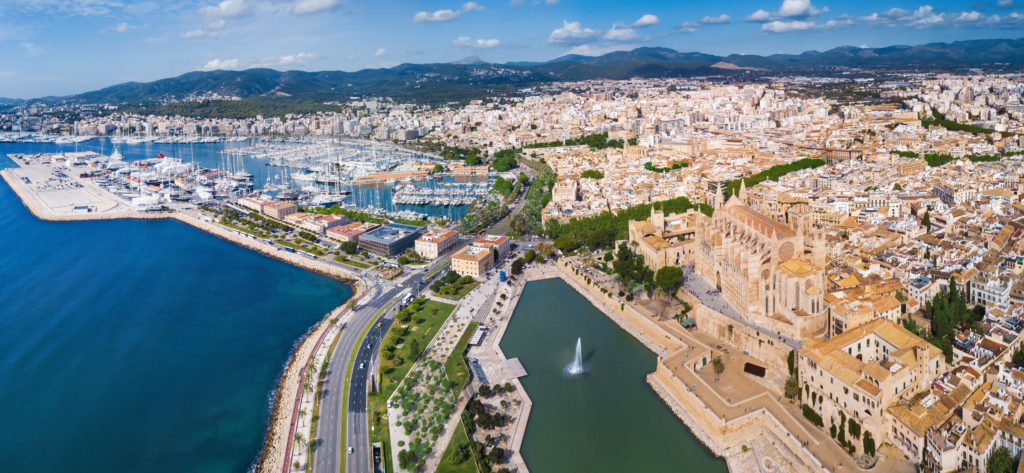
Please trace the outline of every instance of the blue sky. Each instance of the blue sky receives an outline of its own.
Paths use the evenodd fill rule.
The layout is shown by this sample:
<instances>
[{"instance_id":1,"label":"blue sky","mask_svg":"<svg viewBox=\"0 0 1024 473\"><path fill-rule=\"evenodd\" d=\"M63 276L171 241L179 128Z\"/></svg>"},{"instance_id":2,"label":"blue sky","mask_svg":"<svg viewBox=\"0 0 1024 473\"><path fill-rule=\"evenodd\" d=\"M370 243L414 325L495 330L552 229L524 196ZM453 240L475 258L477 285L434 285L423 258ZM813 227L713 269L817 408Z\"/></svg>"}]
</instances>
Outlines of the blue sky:
<instances>
[{"instance_id":1,"label":"blue sky","mask_svg":"<svg viewBox=\"0 0 1024 473\"><path fill-rule=\"evenodd\" d=\"M645 45L717 54L769 54L824 50L843 45L872 47L984 38L1017 38L1024 24L1024 0L915 2L832 2L825 0L684 1L532 0L427 1L339 0L0 0L0 97L25 98L85 92L128 81L149 81L199 70L268 67L283 70L355 70L411 63L448 62L474 54L489 62L544 61L569 53L596 55Z\"/></svg>"}]
</instances>

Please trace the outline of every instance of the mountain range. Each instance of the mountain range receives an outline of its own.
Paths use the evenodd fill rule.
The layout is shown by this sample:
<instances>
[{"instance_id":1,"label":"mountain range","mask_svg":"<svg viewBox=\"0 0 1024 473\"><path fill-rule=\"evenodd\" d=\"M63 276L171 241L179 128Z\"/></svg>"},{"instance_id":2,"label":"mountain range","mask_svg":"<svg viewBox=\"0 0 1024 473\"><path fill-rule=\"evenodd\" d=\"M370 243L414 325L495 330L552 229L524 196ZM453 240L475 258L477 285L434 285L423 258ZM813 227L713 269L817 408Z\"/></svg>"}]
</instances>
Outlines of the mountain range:
<instances>
[{"instance_id":1,"label":"mountain range","mask_svg":"<svg viewBox=\"0 0 1024 473\"><path fill-rule=\"evenodd\" d=\"M254 69L231 71L190 72L177 77L145 83L130 82L70 97L74 100L92 103L158 102L173 97L180 99L191 94L201 95L211 93L245 98L264 97L293 101L342 101L355 96L385 96L420 102L456 102L547 83L579 80L710 76L739 76L759 69L773 73L817 71L827 73L837 67L848 68L935 71L972 67L1001 67L1016 70L1024 67L1024 39L993 39L935 43L913 46L898 45L881 48L839 47L824 52L807 51L800 54L738 55L719 56L697 52L682 52L662 47L644 47L596 56L566 55L544 63L518 62L492 65L473 55L447 64L405 64L385 69L368 69L354 72L334 71L313 72Z\"/></svg>"}]
</instances>

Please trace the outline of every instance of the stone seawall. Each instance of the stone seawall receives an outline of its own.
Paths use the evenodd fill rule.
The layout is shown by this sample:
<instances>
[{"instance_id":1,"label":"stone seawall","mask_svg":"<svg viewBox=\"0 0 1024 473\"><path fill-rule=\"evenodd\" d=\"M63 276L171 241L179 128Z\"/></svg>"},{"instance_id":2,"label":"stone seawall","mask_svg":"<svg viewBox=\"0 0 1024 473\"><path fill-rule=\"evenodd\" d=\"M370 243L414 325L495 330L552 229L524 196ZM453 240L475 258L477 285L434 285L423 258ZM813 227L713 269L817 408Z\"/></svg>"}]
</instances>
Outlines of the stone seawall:
<instances>
[{"instance_id":1,"label":"stone seawall","mask_svg":"<svg viewBox=\"0 0 1024 473\"><path fill-rule=\"evenodd\" d=\"M714 337L723 343L732 347L766 364L768 368L778 373L789 373L787 358L792 348L779 339L773 339L758 331L739 323L720 313L703 305L694 305L692 312L695 321L699 330Z\"/></svg>"}]
</instances>

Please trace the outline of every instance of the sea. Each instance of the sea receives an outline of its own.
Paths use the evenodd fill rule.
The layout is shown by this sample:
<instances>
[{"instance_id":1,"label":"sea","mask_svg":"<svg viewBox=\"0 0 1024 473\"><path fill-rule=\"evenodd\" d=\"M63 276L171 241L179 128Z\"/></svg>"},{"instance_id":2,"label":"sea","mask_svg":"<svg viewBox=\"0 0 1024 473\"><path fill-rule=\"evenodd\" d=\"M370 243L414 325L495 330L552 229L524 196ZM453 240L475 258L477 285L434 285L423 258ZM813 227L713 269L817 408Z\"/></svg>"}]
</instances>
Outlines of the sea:
<instances>
[{"instance_id":1,"label":"sea","mask_svg":"<svg viewBox=\"0 0 1024 473\"><path fill-rule=\"evenodd\" d=\"M292 169L268 165L269 159L223 153L220 151L248 147L261 142L256 139L238 142L198 143L194 144L145 142L136 144L112 143L106 138L98 138L74 144L38 143L0 143L0 160L9 161L7 154L25 154L93 151L105 155L110 155L116 150L122 154L125 160L132 161L154 158L161 154L172 157L210 169L241 170L253 175L254 188L258 189L268 184L283 184L298 189L310 184L297 182L291 179ZM363 209L371 207L390 211L409 210L432 217L442 217L449 220L461 220L465 215L468 205L453 206L407 205L393 203L392 196L397 186L408 184L384 183L378 184L339 187L352 193L342 203L351 204ZM413 183L414 187L427 189L452 188L487 181L457 181L449 175L441 179Z\"/></svg>"},{"instance_id":2,"label":"sea","mask_svg":"<svg viewBox=\"0 0 1024 473\"><path fill-rule=\"evenodd\" d=\"M267 427L273 391L294 344L318 321L353 295L350 285L261 255L174 220L121 220L59 223L41 221L32 216L5 182L0 184L0 303L0 471L85 472L242 472L251 468L260 451ZM16 165L5 154L54 151L56 144L0 144L0 169ZM141 148L127 147L121 151L132 160L150 156L160 145ZM79 144L83 149L100 143Z\"/></svg>"}]
</instances>

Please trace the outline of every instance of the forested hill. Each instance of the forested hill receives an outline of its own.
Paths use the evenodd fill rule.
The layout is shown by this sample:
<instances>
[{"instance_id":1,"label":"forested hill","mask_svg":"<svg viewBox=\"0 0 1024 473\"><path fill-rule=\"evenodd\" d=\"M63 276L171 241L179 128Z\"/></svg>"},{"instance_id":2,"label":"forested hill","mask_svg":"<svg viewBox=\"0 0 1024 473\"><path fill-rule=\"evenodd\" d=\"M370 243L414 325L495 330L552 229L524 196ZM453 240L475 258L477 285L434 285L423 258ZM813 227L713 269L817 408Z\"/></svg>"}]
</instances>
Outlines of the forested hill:
<instances>
[{"instance_id":1,"label":"forested hill","mask_svg":"<svg viewBox=\"0 0 1024 473\"><path fill-rule=\"evenodd\" d=\"M494 64L478 62L480 58L445 64L403 64L389 69L368 69L354 72L334 71L311 72L262 70L192 72L176 77L145 83L130 82L70 97L88 103L149 103L183 99L190 95L216 94L241 97L274 97L292 102L313 102L342 101L350 97L383 96L422 103L456 103L487 96L510 94L527 87L557 82L597 79L612 79L714 76L726 80L737 76L746 81L757 79L758 74L777 74L781 72L831 74L843 68L930 71L953 71L961 67L987 67L993 70L1018 71L1024 68L1024 39L991 39L880 48L840 47L823 52L812 51L796 54L718 56L696 52L680 52L667 48L637 48L631 51L618 51L595 57L568 55L543 63Z\"/></svg>"}]
</instances>

